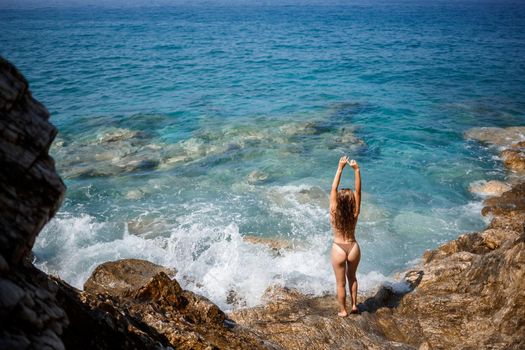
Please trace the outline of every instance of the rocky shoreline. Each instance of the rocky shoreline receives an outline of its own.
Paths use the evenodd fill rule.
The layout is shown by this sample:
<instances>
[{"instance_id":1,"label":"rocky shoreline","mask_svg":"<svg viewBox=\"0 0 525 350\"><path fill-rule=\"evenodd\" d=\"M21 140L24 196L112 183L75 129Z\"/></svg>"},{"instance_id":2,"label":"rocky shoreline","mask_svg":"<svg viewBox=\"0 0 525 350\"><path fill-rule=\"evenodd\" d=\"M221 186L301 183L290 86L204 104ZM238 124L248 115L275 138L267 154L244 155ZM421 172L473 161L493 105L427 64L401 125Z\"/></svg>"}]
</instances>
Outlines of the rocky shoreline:
<instances>
[{"instance_id":1,"label":"rocky shoreline","mask_svg":"<svg viewBox=\"0 0 525 350\"><path fill-rule=\"evenodd\" d=\"M524 349L525 344L525 184L522 180L525 162L523 137L525 128L492 129L484 128L469 131L465 136L499 148L502 160L511 172L509 183L481 182L473 191L489 196L481 213L492 217L489 227L480 232L466 234L424 254L421 265L405 273L400 283L404 288L383 287L360 302L360 315L344 318L335 317L336 303L333 296L312 297L284 288L270 288L265 295L266 305L226 314L206 298L182 289L174 277L177 272L145 261L131 259L103 264L96 269L81 292L58 278L47 275L32 266L30 251L39 232L58 210L66 190L48 153L57 131L48 121L49 113L30 93L27 82L14 66L0 57L0 207L2 211L0 239L0 349L303 349L382 349L387 348L410 349L484 348L499 349Z\"/></svg>"}]
</instances>

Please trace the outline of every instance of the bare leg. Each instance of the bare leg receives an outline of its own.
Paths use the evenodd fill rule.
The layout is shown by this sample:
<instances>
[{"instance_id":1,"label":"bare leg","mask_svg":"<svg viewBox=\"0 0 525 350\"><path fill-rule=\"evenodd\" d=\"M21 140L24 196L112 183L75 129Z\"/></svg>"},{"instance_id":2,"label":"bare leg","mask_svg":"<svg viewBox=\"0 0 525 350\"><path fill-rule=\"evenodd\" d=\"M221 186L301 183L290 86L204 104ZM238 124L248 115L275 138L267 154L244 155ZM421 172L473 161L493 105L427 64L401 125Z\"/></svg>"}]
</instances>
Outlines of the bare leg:
<instances>
[{"instance_id":1,"label":"bare leg","mask_svg":"<svg viewBox=\"0 0 525 350\"><path fill-rule=\"evenodd\" d=\"M350 292L351 296L351 300L352 304L351 313L358 313L357 302L357 296L358 284L357 280L356 275L357 268L360 260L360 249L357 241L351 249L347 258L347 266L346 273L349 285Z\"/></svg>"},{"instance_id":2,"label":"bare leg","mask_svg":"<svg viewBox=\"0 0 525 350\"><path fill-rule=\"evenodd\" d=\"M339 316L343 317L347 316L346 301L346 277L345 279L346 271L346 255L342 249L334 244L332 248L331 255L331 260L335 275L337 288L337 298L340 308L338 315Z\"/></svg>"}]
</instances>

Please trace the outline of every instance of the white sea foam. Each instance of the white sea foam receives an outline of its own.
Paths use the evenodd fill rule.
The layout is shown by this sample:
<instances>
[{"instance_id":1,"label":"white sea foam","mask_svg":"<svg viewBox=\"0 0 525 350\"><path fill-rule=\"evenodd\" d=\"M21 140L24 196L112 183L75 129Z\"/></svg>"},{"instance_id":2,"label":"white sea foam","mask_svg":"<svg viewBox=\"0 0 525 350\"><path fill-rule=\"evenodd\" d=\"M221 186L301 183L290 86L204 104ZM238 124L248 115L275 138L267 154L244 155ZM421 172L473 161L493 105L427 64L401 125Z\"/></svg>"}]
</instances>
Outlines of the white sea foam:
<instances>
[{"instance_id":1,"label":"white sea foam","mask_svg":"<svg viewBox=\"0 0 525 350\"><path fill-rule=\"evenodd\" d=\"M184 287L208 297L226 310L234 307L226 301L233 293L241 306L253 306L259 304L266 289L274 284L298 289L304 293L318 295L334 290L333 272L328 257L328 250L330 246L330 235L325 233L310 236L307 244L299 249L289 250L283 249L278 255L268 247L244 241L237 226L233 223L222 227L213 227L196 224L186 225L190 218L181 219L181 225L173 228L170 236L147 239L126 233L125 225L97 222L92 216L84 215L76 218L65 217L53 219L40 235L34 248L37 259L37 266L50 273L57 274L77 288L81 288L96 266L104 262L125 258L136 258L145 259L165 266L174 267L178 270L176 278ZM359 275L360 290L364 291L375 287L388 279L377 271ZM107 235L109 230L121 229L110 240Z\"/></svg>"},{"instance_id":2,"label":"white sea foam","mask_svg":"<svg viewBox=\"0 0 525 350\"><path fill-rule=\"evenodd\" d=\"M282 249L277 253L268 246L245 241L238 225L244 220L224 210L223 204L188 202L184 204L184 212L171 219L158 212L151 222L146 220L148 234L139 236L128 233L127 222L102 222L89 215L74 217L63 212L50 222L38 238L34 249L39 267L50 273L57 274L76 287L81 288L96 266L104 262L125 258L138 258L178 269L177 280L186 288L208 297L225 310L241 306L252 306L260 304L267 288L276 285L299 289L303 293L317 295L334 292L335 284L329 257L331 237L327 211L327 193L315 185L295 185L266 187L256 190L268 204L269 211L288 223L291 231L287 234L264 232L266 238L290 240L292 249ZM363 254L358 274L360 292L373 290L381 284L387 284L400 292L404 287L387 275L403 267L406 262L420 255L422 251L414 252L412 245L419 241L425 245L437 235L437 244L464 226L471 226L470 221L479 217L480 203L476 201L454 209L433 210L426 213L402 212L392 217L368 201L364 207L358 233ZM373 213L366 214L369 206ZM388 232L392 228L401 232Z\"/></svg>"},{"instance_id":3,"label":"white sea foam","mask_svg":"<svg viewBox=\"0 0 525 350\"><path fill-rule=\"evenodd\" d=\"M372 271L364 275L358 276L358 281L360 289L368 291L376 289L379 286L387 286L395 292L400 293L405 293L410 290L410 286L406 281L402 280L396 280L391 277L386 276L376 271Z\"/></svg>"},{"instance_id":4,"label":"white sea foam","mask_svg":"<svg viewBox=\"0 0 525 350\"><path fill-rule=\"evenodd\" d=\"M136 236L126 234L122 225L114 225L98 222L93 217L86 215L75 217L55 218L49 223L39 236L35 244L34 249L37 259L37 266L50 273L57 274L77 288L81 288L96 266L106 261L127 258L140 258L159 262L163 260L166 253L155 240L148 241ZM120 228L120 232L115 232L114 238L106 234L110 230Z\"/></svg>"}]
</instances>

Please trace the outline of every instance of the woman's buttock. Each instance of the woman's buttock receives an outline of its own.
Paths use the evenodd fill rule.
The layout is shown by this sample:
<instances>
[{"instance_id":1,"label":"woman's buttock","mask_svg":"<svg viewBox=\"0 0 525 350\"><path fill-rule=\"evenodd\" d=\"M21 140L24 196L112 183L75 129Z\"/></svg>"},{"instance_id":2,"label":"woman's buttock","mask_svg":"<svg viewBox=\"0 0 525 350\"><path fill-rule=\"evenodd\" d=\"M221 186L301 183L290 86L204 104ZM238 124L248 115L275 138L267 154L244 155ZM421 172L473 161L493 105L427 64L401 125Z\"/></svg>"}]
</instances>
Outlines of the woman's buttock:
<instances>
[{"instance_id":1,"label":"woman's buttock","mask_svg":"<svg viewBox=\"0 0 525 350\"><path fill-rule=\"evenodd\" d=\"M333 243L338 247L345 253L347 260L354 260L360 257L360 248L357 242L358 241L352 240L354 241L338 242L334 241Z\"/></svg>"}]
</instances>

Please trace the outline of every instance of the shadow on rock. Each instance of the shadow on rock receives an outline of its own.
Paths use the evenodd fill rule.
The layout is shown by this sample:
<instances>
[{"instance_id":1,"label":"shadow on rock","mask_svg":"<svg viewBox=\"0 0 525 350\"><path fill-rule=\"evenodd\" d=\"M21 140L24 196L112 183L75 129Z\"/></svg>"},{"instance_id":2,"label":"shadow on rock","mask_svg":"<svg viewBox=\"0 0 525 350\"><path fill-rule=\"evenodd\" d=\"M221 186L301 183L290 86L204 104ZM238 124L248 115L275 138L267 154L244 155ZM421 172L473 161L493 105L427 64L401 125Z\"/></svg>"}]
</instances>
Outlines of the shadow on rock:
<instances>
[{"instance_id":1,"label":"shadow on rock","mask_svg":"<svg viewBox=\"0 0 525 350\"><path fill-rule=\"evenodd\" d=\"M413 291L420 283L425 273L421 270L416 271L411 271L407 272L403 280L399 282L382 285L378 291L374 296L368 298L362 303L358 305L360 312L364 312L375 313L378 309L386 307L389 308L394 308L398 306L402 298L407 294Z\"/></svg>"}]
</instances>

